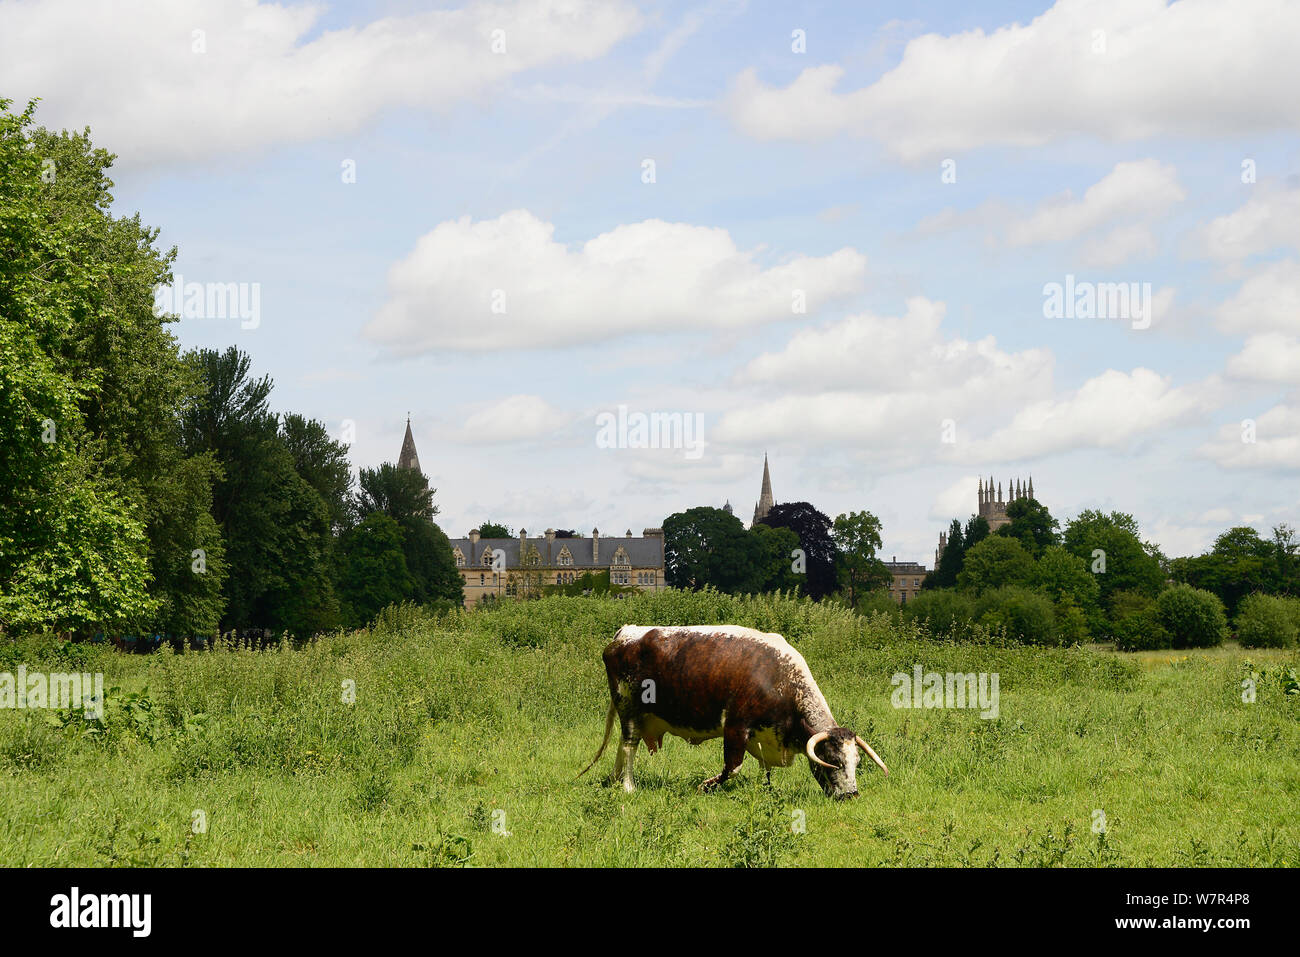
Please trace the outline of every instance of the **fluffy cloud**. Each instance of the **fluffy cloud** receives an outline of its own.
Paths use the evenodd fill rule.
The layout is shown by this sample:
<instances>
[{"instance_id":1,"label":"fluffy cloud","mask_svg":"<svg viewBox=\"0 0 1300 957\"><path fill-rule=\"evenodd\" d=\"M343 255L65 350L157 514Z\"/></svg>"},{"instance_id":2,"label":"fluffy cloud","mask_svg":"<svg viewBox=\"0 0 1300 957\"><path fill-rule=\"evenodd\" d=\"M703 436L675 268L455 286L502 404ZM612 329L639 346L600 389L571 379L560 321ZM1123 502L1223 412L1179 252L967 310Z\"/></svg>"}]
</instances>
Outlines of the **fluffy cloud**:
<instances>
[{"instance_id":1,"label":"fluffy cloud","mask_svg":"<svg viewBox=\"0 0 1300 957\"><path fill-rule=\"evenodd\" d=\"M1182 425L1213 408L1222 389L1216 379L1184 387L1171 387L1169 378L1142 367L1128 373L1110 370L1085 382L1078 390L1061 398L1049 398L1031 404L1015 415L1007 426L978 441L970 452L978 460L1016 460L1086 448L1126 449L1141 437Z\"/></svg>"},{"instance_id":2,"label":"fluffy cloud","mask_svg":"<svg viewBox=\"0 0 1300 957\"><path fill-rule=\"evenodd\" d=\"M1244 281L1235 294L1218 307L1217 316L1219 329L1229 333L1270 332L1300 332L1300 262L1288 260L1271 263L1261 268Z\"/></svg>"},{"instance_id":3,"label":"fluffy cloud","mask_svg":"<svg viewBox=\"0 0 1300 957\"><path fill-rule=\"evenodd\" d=\"M565 346L637 334L737 328L792 317L793 297L802 292L810 313L861 288L866 258L848 247L822 258L798 256L764 269L754 251L740 251L726 230L653 220L619 226L574 248L554 240L554 226L521 209L493 220L474 222L468 217L442 223L419 239L411 253L389 270L387 300L364 330L367 336L395 352L414 354L438 349L473 352Z\"/></svg>"},{"instance_id":4,"label":"fluffy cloud","mask_svg":"<svg viewBox=\"0 0 1300 957\"><path fill-rule=\"evenodd\" d=\"M719 440L747 444L764 441L871 444L873 453L891 450L911 456L926 456L940 448L940 430L943 419L958 419L959 433L968 420L1017 406L1049 391L1053 361L1049 351L1036 348L1012 354L998 348L992 336L975 342L945 337L941 329L945 304L914 297L901 318L865 314L797 333L781 351L758 356L736 374L736 383L761 395L779 395L734 408L723 417L716 434Z\"/></svg>"},{"instance_id":5,"label":"fluffy cloud","mask_svg":"<svg viewBox=\"0 0 1300 957\"><path fill-rule=\"evenodd\" d=\"M1272 469L1294 470L1300 467L1300 407L1277 405L1253 420L1227 424L1219 429L1213 440L1200 448L1200 453L1225 468Z\"/></svg>"},{"instance_id":6,"label":"fluffy cloud","mask_svg":"<svg viewBox=\"0 0 1300 957\"><path fill-rule=\"evenodd\" d=\"M353 132L386 107L401 106L438 110L483 94L516 73L547 64L596 58L639 27L639 13L625 0L478 0L459 10L437 10L387 17L359 26L311 35L322 10L319 4L213 0L145 0L125 5L96 2L42 3L0 0L0 90L19 100L41 95L40 122L48 126L93 127L97 143L140 163L193 159ZM503 31L504 53L492 50L496 30Z\"/></svg>"},{"instance_id":7,"label":"fluffy cloud","mask_svg":"<svg viewBox=\"0 0 1300 957\"><path fill-rule=\"evenodd\" d=\"M1082 198L1077 200L1068 192L1041 205L1032 215L1011 225L1007 233L1007 243L1012 246L1066 241L1119 219L1158 214L1184 199L1185 195L1178 182L1175 167L1151 159L1118 163L1110 173L1086 190Z\"/></svg>"},{"instance_id":8,"label":"fluffy cloud","mask_svg":"<svg viewBox=\"0 0 1300 957\"><path fill-rule=\"evenodd\" d=\"M1237 210L1213 220L1198 231L1196 244L1201 252L1213 259L1225 262L1238 261L1283 247L1300 248L1300 189L1286 190L1259 187L1259 191Z\"/></svg>"},{"instance_id":9,"label":"fluffy cloud","mask_svg":"<svg viewBox=\"0 0 1300 957\"><path fill-rule=\"evenodd\" d=\"M457 433L459 440L468 444L488 444L535 440L546 437L562 429L573 422L574 416L557 409L539 396L520 394L506 397L469 415Z\"/></svg>"},{"instance_id":10,"label":"fluffy cloud","mask_svg":"<svg viewBox=\"0 0 1300 957\"><path fill-rule=\"evenodd\" d=\"M1231 377L1266 382L1300 384L1300 339L1279 333L1267 333L1248 337L1242 351L1230 358L1227 364L1227 372Z\"/></svg>"},{"instance_id":11,"label":"fluffy cloud","mask_svg":"<svg viewBox=\"0 0 1300 957\"><path fill-rule=\"evenodd\" d=\"M1226 136L1252 131L1295 128L1300 122L1300 60L1294 56L1294 37L1300 33L1300 7L1280 0L1241 0L1231 5L1214 0L1063 0L1025 25L1013 24L986 34L981 28L950 36L929 34L910 40L898 65L867 87L845 93L836 90L846 71L835 63L808 68L784 89L763 84L751 68L734 81L727 106L734 125L755 138L805 140L846 132L875 138L898 157L914 160L992 144L1035 146L1081 133L1119 142L1158 135Z\"/></svg>"}]
</instances>

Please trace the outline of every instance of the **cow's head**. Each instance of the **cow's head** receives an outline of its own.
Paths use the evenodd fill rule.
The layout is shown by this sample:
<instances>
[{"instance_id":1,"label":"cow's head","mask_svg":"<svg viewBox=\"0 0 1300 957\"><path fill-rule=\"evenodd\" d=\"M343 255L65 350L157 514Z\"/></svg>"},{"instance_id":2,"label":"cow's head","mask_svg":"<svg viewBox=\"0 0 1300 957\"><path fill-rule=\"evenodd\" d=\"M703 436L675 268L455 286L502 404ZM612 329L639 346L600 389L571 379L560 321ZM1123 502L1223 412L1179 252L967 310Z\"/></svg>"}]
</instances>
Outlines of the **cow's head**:
<instances>
[{"instance_id":1,"label":"cow's head","mask_svg":"<svg viewBox=\"0 0 1300 957\"><path fill-rule=\"evenodd\" d=\"M808 739L806 750L812 773L828 797L840 800L857 797L856 770L859 760L858 748L862 748L887 775L888 769L880 758L863 740L848 729L837 727L816 733Z\"/></svg>"}]
</instances>

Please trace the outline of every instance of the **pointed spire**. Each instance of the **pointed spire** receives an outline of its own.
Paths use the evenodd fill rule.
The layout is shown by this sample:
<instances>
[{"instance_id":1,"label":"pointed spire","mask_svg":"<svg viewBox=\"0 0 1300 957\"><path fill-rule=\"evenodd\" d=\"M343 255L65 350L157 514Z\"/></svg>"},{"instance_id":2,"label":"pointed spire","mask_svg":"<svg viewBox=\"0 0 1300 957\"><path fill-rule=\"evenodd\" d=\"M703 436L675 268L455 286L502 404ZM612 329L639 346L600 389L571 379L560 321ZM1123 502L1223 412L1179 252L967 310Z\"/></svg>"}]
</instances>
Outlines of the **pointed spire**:
<instances>
[{"instance_id":1,"label":"pointed spire","mask_svg":"<svg viewBox=\"0 0 1300 957\"><path fill-rule=\"evenodd\" d=\"M1032 479L1032 473L1029 478L1028 494L1030 499L1034 498L1033 484Z\"/></svg>"},{"instance_id":2,"label":"pointed spire","mask_svg":"<svg viewBox=\"0 0 1300 957\"><path fill-rule=\"evenodd\" d=\"M756 503L753 522L755 524L765 518L775 504L772 488L767 454L765 452L763 475L759 502Z\"/></svg>"},{"instance_id":3,"label":"pointed spire","mask_svg":"<svg viewBox=\"0 0 1300 957\"><path fill-rule=\"evenodd\" d=\"M411 427L410 419L408 413L405 435L397 463L399 468L421 471L420 465Z\"/></svg>"},{"instance_id":4,"label":"pointed spire","mask_svg":"<svg viewBox=\"0 0 1300 957\"><path fill-rule=\"evenodd\" d=\"M984 490L982 477L980 477L978 481L978 494L977 498L978 504L982 505L984 500Z\"/></svg>"},{"instance_id":5,"label":"pointed spire","mask_svg":"<svg viewBox=\"0 0 1300 957\"><path fill-rule=\"evenodd\" d=\"M1001 480L997 484L997 502L1002 505L1004 502L1002 484Z\"/></svg>"}]
</instances>

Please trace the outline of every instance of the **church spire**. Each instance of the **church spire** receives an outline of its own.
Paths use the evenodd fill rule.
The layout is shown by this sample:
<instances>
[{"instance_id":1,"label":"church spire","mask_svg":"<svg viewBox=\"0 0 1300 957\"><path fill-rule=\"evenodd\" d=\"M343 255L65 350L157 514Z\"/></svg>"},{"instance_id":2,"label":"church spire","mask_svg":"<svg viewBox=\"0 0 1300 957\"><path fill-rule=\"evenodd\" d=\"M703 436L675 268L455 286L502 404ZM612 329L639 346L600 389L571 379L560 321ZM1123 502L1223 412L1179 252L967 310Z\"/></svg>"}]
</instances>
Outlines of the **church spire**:
<instances>
[{"instance_id":1,"label":"church spire","mask_svg":"<svg viewBox=\"0 0 1300 957\"><path fill-rule=\"evenodd\" d=\"M756 524L766 517L775 504L770 477L767 454L765 452L763 475L759 502L756 503L754 515L753 524Z\"/></svg>"},{"instance_id":2,"label":"church spire","mask_svg":"<svg viewBox=\"0 0 1300 957\"><path fill-rule=\"evenodd\" d=\"M398 468L411 469L420 473L421 469L411 427L409 415L408 415L405 434L398 461Z\"/></svg>"}]
</instances>

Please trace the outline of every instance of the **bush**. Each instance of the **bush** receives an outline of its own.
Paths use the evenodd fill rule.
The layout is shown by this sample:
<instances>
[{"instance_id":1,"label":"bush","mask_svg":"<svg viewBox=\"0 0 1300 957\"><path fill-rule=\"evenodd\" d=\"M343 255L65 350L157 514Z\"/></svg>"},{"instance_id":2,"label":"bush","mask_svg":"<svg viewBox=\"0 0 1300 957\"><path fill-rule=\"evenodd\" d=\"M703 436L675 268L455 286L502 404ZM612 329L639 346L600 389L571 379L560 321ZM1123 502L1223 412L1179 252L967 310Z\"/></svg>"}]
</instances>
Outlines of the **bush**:
<instances>
[{"instance_id":1,"label":"bush","mask_svg":"<svg viewBox=\"0 0 1300 957\"><path fill-rule=\"evenodd\" d=\"M1088 615L1078 606L1068 601L1059 601L1054 606L1056 643L1064 645L1086 643L1091 636Z\"/></svg>"},{"instance_id":2,"label":"bush","mask_svg":"<svg viewBox=\"0 0 1300 957\"><path fill-rule=\"evenodd\" d=\"M1130 611L1117 621L1113 627L1112 635L1117 649L1123 651L1134 651L1151 650L1172 647L1173 638L1162 622L1153 604L1149 601L1145 607Z\"/></svg>"},{"instance_id":3,"label":"bush","mask_svg":"<svg viewBox=\"0 0 1300 957\"><path fill-rule=\"evenodd\" d=\"M1297 617L1292 606L1300 606L1296 599L1286 599L1255 592L1243 599L1238 608L1237 623L1237 639L1246 647L1265 648L1282 648L1295 646L1297 638Z\"/></svg>"},{"instance_id":4,"label":"bush","mask_svg":"<svg viewBox=\"0 0 1300 957\"><path fill-rule=\"evenodd\" d=\"M856 610L863 616L869 616L875 614L884 615L895 620L899 618L901 611L899 604L886 590L873 590L860 597Z\"/></svg>"},{"instance_id":5,"label":"bush","mask_svg":"<svg viewBox=\"0 0 1300 957\"><path fill-rule=\"evenodd\" d=\"M934 638L951 638L959 640L970 637L975 617L973 601L967 596L952 589L924 589L903 608L903 619L923 625Z\"/></svg>"},{"instance_id":6,"label":"bush","mask_svg":"<svg viewBox=\"0 0 1300 957\"><path fill-rule=\"evenodd\" d=\"M1223 603L1213 593L1185 584L1178 584L1167 589L1156 598L1155 608L1161 623L1171 635L1173 647L1209 647L1221 644L1228 632L1226 615Z\"/></svg>"},{"instance_id":7,"label":"bush","mask_svg":"<svg viewBox=\"0 0 1300 957\"><path fill-rule=\"evenodd\" d=\"M1056 609L1049 598L1022 586L1010 585L995 589L985 594L976 604L975 610L979 623L989 629L1003 631L1007 638L1027 644L1050 645L1061 643L1056 623Z\"/></svg>"}]
</instances>

